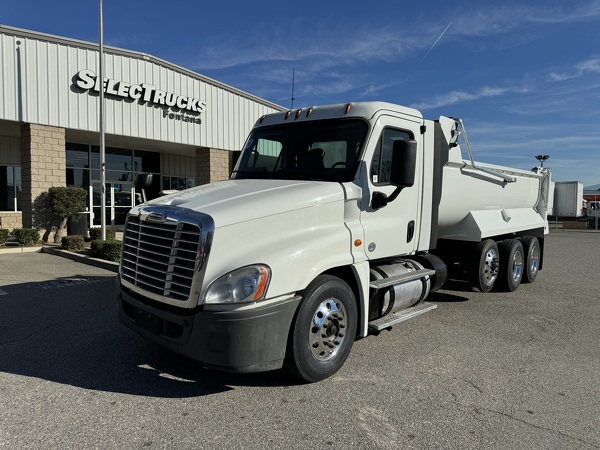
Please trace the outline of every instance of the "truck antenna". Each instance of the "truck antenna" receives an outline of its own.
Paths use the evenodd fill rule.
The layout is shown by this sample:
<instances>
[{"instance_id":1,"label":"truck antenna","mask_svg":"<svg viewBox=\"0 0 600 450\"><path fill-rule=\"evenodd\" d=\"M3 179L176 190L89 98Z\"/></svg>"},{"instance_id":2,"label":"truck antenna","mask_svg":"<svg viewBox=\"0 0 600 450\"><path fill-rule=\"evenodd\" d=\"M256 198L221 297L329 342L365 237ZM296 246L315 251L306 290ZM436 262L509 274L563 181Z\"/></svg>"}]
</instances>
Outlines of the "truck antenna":
<instances>
[{"instance_id":1,"label":"truck antenna","mask_svg":"<svg viewBox=\"0 0 600 450\"><path fill-rule=\"evenodd\" d=\"M292 80L291 100L291 108L289 109L293 109L294 105L295 98L294 96L295 78L295 67L293 67Z\"/></svg>"}]
</instances>

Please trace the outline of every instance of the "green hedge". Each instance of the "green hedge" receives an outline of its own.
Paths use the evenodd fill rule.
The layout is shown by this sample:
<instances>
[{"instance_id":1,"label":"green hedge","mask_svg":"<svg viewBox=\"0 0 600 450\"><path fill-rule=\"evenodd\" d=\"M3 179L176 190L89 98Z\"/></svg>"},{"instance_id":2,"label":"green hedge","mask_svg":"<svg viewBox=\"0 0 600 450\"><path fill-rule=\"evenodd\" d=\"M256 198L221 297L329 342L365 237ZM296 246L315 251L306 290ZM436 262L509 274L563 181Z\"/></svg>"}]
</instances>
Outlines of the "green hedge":
<instances>
[{"instance_id":1,"label":"green hedge","mask_svg":"<svg viewBox=\"0 0 600 450\"><path fill-rule=\"evenodd\" d=\"M90 240L92 241L101 240L101 228L90 228L89 230ZM108 228L107 226L106 231L106 240L108 241L112 241L116 239L116 232L114 228Z\"/></svg>"},{"instance_id":2,"label":"green hedge","mask_svg":"<svg viewBox=\"0 0 600 450\"><path fill-rule=\"evenodd\" d=\"M68 236L64 236L61 240L62 248L68 250L84 250L85 246L85 238L81 235L70 235Z\"/></svg>"},{"instance_id":3,"label":"green hedge","mask_svg":"<svg viewBox=\"0 0 600 450\"><path fill-rule=\"evenodd\" d=\"M37 228L16 228L12 230L12 234L21 246L32 246L39 245L41 239Z\"/></svg>"},{"instance_id":4,"label":"green hedge","mask_svg":"<svg viewBox=\"0 0 600 450\"><path fill-rule=\"evenodd\" d=\"M10 235L10 233L8 229L0 229L0 246L4 244L8 239Z\"/></svg>"},{"instance_id":5,"label":"green hedge","mask_svg":"<svg viewBox=\"0 0 600 450\"><path fill-rule=\"evenodd\" d=\"M95 240L91 242L91 248L90 250L93 257L104 259L109 261L118 262L120 261L122 244L121 241L111 240L101 241L103 240Z\"/></svg>"}]
</instances>

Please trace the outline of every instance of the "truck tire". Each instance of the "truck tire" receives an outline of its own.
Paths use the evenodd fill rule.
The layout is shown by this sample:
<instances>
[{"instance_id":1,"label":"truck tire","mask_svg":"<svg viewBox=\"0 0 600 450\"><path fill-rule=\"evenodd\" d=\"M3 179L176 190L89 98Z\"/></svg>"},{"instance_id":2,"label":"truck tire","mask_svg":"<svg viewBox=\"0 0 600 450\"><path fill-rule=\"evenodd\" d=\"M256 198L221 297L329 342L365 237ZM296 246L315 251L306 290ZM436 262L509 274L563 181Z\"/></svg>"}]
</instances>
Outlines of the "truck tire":
<instances>
[{"instance_id":1,"label":"truck tire","mask_svg":"<svg viewBox=\"0 0 600 450\"><path fill-rule=\"evenodd\" d=\"M541 256L541 251L538 239L533 236L524 236L521 241L524 249L525 261L525 270L524 270L522 282L527 283L532 283L536 278L538 273Z\"/></svg>"},{"instance_id":2,"label":"truck tire","mask_svg":"<svg viewBox=\"0 0 600 450\"><path fill-rule=\"evenodd\" d=\"M357 305L353 292L346 282L336 277L328 275L320 275L311 283L305 291L290 332L284 367L294 375L308 382L316 382L335 374L345 362L350 352L356 335L357 321Z\"/></svg>"},{"instance_id":3,"label":"truck tire","mask_svg":"<svg viewBox=\"0 0 600 450\"><path fill-rule=\"evenodd\" d=\"M469 269L470 284L474 290L486 293L490 291L494 286L497 280L499 268L499 252L496 244L493 240L489 239L476 244L473 249L472 265Z\"/></svg>"},{"instance_id":4,"label":"truck tire","mask_svg":"<svg viewBox=\"0 0 600 450\"><path fill-rule=\"evenodd\" d=\"M498 245L500 256L500 266L498 280L498 286L501 291L512 292L516 290L520 284L523 277L525 262L525 258L523 246L518 239L506 239Z\"/></svg>"}]
</instances>

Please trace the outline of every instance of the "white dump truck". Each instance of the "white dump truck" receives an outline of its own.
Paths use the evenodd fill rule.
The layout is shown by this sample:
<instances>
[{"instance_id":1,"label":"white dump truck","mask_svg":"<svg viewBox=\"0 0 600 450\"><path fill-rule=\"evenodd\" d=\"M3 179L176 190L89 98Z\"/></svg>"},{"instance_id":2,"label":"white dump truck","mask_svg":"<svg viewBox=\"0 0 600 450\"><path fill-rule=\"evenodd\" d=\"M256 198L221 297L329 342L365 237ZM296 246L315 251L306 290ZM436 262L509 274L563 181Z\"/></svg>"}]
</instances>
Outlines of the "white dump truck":
<instances>
[{"instance_id":1,"label":"white dump truck","mask_svg":"<svg viewBox=\"0 0 600 450\"><path fill-rule=\"evenodd\" d=\"M467 280L474 289L485 292L495 288L513 292L522 282L533 282L542 266L550 177L546 169L526 171L473 162L461 119L442 117L436 121L424 119L418 110L382 102L364 102L296 109L260 117L250 133L230 180L193 188L144 203L131 209L126 224L117 290L119 317L125 325L163 346L210 366L234 372L257 372L285 367L305 381L318 381L334 374L344 363L355 340L431 310L437 306L425 301L429 293L440 288L448 278ZM458 139L461 134L469 157L463 158Z\"/></svg>"}]
</instances>

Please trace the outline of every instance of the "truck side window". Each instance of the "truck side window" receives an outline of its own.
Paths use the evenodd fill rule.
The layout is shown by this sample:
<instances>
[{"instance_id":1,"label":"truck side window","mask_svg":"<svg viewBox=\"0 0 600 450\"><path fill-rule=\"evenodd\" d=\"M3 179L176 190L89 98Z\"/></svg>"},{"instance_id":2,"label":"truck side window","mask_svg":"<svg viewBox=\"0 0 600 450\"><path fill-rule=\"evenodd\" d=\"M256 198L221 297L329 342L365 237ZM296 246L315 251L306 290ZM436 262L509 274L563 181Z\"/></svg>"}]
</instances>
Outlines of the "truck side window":
<instances>
[{"instance_id":1,"label":"truck side window","mask_svg":"<svg viewBox=\"0 0 600 450\"><path fill-rule=\"evenodd\" d=\"M411 135L406 132L394 129L387 128L383 130L374 153L371 165L371 180L373 184L382 185L389 184L390 178L390 171L392 151L394 141L401 140L407 140L411 139Z\"/></svg>"}]
</instances>

